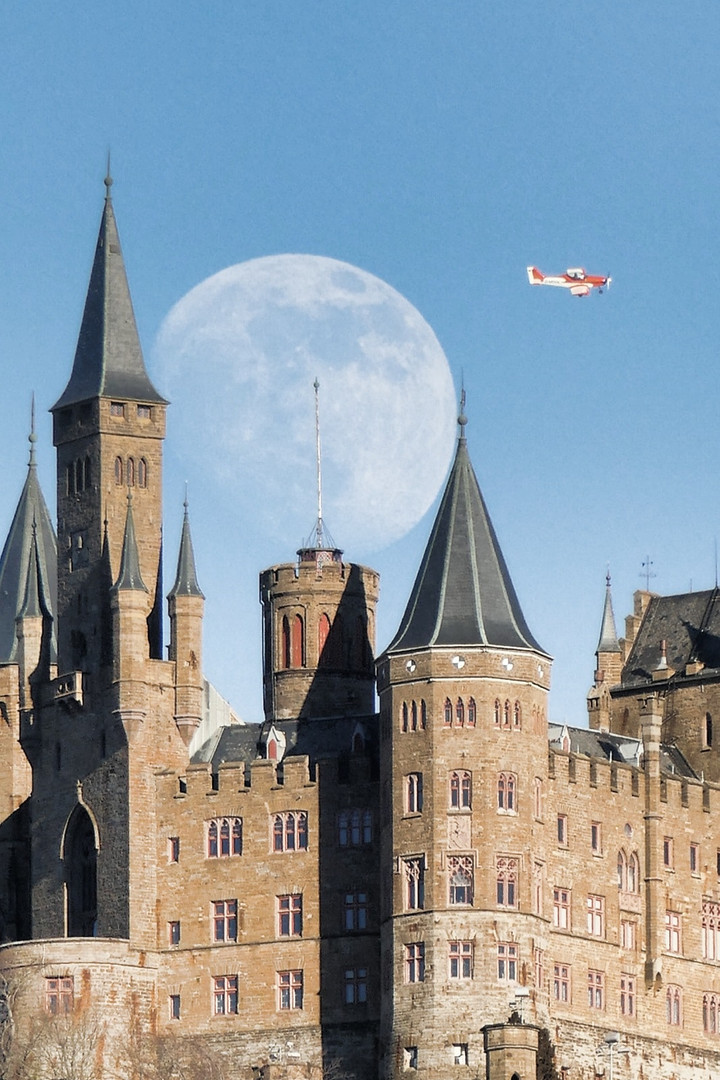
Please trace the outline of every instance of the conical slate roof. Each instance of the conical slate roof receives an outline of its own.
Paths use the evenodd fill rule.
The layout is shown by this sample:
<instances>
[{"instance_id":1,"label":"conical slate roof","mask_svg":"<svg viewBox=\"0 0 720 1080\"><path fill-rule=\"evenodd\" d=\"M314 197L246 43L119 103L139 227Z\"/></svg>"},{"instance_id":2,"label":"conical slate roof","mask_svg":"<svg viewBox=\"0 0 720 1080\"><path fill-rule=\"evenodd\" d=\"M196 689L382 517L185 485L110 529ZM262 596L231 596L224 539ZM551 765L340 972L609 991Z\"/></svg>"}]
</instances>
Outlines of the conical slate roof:
<instances>
[{"instance_id":1,"label":"conical slate roof","mask_svg":"<svg viewBox=\"0 0 720 1080\"><path fill-rule=\"evenodd\" d=\"M72 372L68 384L52 410L100 396L160 403L166 402L153 386L146 371L135 320L110 192L112 180L106 177L107 193Z\"/></svg>"},{"instance_id":2,"label":"conical slate roof","mask_svg":"<svg viewBox=\"0 0 720 1080\"><path fill-rule=\"evenodd\" d=\"M132 508L132 497L128 493L128 503L119 575L113 589L120 591L139 591L148 592L141 575Z\"/></svg>"},{"instance_id":3,"label":"conical slate roof","mask_svg":"<svg viewBox=\"0 0 720 1080\"><path fill-rule=\"evenodd\" d=\"M48 614L53 615L57 608L57 540L38 479L34 453L35 433L31 435L31 450L27 476L0 558L0 663L12 662L16 647L16 619L24 605L28 580L28 572L33 554L33 528L35 533L38 566L43 585L44 601L49 609Z\"/></svg>"},{"instance_id":4,"label":"conical slate roof","mask_svg":"<svg viewBox=\"0 0 720 1080\"><path fill-rule=\"evenodd\" d=\"M168 598L180 596L204 596L198 584L193 546L190 528L187 501L184 502L184 514L176 577L172 588L168 594Z\"/></svg>"},{"instance_id":5,"label":"conical slate roof","mask_svg":"<svg viewBox=\"0 0 720 1080\"><path fill-rule=\"evenodd\" d=\"M620 653L621 649L618 640L612 604L610 577L609 572L606 577L606 591L600 635L596 651L598 653Z\"/></svg>"},{"instance_id":6,"label":"conical slate roof","mask_svg":"<svg viewBox=\"0 0 720 1080\"><path fill-rule=\"evenodd\" d=\"M465 416L460 416L461 432L454 462L438 512L400 628L386 651L414 650L431 646L461 647L478 645L535 650L547 655L531 635L523 615L469 458L464 432Z\"/></svg>"}]
</instances>

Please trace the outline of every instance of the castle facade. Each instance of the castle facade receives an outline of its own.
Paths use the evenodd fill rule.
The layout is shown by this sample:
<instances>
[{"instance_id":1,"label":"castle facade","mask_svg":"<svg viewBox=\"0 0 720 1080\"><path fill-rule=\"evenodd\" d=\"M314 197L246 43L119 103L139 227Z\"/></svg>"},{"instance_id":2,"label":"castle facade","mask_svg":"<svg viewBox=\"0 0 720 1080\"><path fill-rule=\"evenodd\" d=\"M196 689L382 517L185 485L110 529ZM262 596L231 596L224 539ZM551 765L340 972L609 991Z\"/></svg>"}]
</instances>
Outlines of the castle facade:
<instances>
[{"instance_id":1,"label":"castle facade","mask_svg":"<svg viewBox=\"0 0 720 1080\"><path fill-rule=\"evenodd\" d=\"M171 641L163 647L162 453L167 403L149 379L138 340L109 182L75 358L67 385L52 409L57 460L57 529L52 524L36 475L33 431L27 477L0 560L0 1051L6 1076L56 1078L72 1044L77 1077L179 1075L175 1054L195 1053L192 1075L240 1080L326 1077L393 1080L527 1080L534 1076L586 1080L606 1074L664 1079L720 1076L720 597L719 589L673 597L638 593L622 638L617 635L608 581L586 728L547 724L551 658L527 626L471 463L461 411L456 456L403 619L390 645L376 658L377 574L316 538L291 561L262 571L264 717L259 723L237 723L202 675L203 604L187 505L168 605Z\"/></svg>"}]
</instances>

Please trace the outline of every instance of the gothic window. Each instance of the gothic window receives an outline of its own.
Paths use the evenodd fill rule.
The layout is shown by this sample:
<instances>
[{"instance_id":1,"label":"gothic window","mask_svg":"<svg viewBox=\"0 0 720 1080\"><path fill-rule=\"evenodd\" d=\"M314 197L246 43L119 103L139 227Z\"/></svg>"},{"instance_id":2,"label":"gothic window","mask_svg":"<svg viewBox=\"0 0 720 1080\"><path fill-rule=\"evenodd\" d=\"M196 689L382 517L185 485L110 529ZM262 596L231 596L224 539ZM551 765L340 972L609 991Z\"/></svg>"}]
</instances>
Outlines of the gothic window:
<instances>
[{"instance_id":1,"label":"gothic window","mask_svg":"<svg viewBox=\"0 0 720 1080\"><path fill-rule=\"evenodd\" d=\"M302 933L302 894L296 893L277 896L278 914L278 936L283 937L300 937Z\"/></svg>"},{"instance_id":2,"label":"gothic window","mask_svg":"<svg viewBox=\"0 0 720 1080\"><path fill-rule=\"evenodd\" d=\"M426 702L423 698L420 703L420 726L422 730L426 730L427 720L427 707Z\"/></svg>"},{"instance_id":3,"label":"gothic window","mask_svg":"<svg viewBox=\"0 0 720 1080\"><path fill-rule=\"evenodd\" d=\"M123 485L123 477L124 471L122 458L118 456L115 460L114 467L114 476L116 485Z\"/></svg>"},{"instance_id":4,"label":"gothic window","mask_svg":"<svg viewBox=\"0 0 720 1080\"><path fill-rule=\"evenodd\" d=\"M299 668L303 666L304 647L304 625L302 615L296 614L293 619L292 623L291 644L291 666L294 668Z\"/></svg>"},{"instance_id":5,"label":"gothic window","mask_svg":"<svg viewBox=\"0 0 720 1080\"><path fill-rule=\"evenodd\" d=\"M448 859L449 901L450 905L471 905L473 901L473 861L471 856L453 856Z\"/></svg>"},{"instance_id":6,"label":"gothic window","mask_svg":"<svg viewBox=\"0 0 720 1080\"><path fill-rule=\"evenodd\" d=\"M91 464L89 456L86 456L84 460L83 477L83 485L84 489L89 489L91 485Z\"/></svg>"},{"instance_id":7,"label":"gothic window","mask_svg":"<svg viewBox=\"0 0 720 1080\"><path fill-rule=\"evenodd\" d=\"M497 788L497 803L499 811L507 813L516 813L516 778L515 774L509 773L501 773L498 775Z\"/></svg>"},{"instance_id":8,"label":"gothic window","mask_svg":"<svg viewBox=\"0 0 720 1080\"><path fill-rule=\"evenodd\" d=\"M423 806L423 778L422 773L412 773L406 776L406 813L421 813Z\"/></svg>"},{"instance_id":9,"label":"gothic window","mask_svg":"<svg viewBox=\"0 0 720 1080\"><path fill-rule=\"evenodd\" d=\"M138 486L142 488L147 488L147 475L148 469L146 460L142 458L138 461L137 470L137 478Z\"/></svg>"},{"instance_id":10,"label":"gothic window","mask_svg":"<svg viewBox=\"0 0 720 1080\"><path fill-rule=\"evenodd\" d=\"M237 941L237 899L213 902L212 940L217 943Z\"/></svg>"},{"instance_id":11,"label":"gothic window","mask_svg":"<svg viewBox=\"0 0 720 1080\"><path fill-rule=\"evenodd\" d=\"M476 727L477 709L475 699L471 697L468 702L467 723L469 727Z\"/></svg>"},{"instance_id":12,"label":"gothic window","mask_svg":"<svg viewBox=\"0 0 720 1080\"><path fill-rule=\"evenodd\" d=\"M515 729L519 729L521 726L521 706L519 701L515 701L513 709L513 725Z\"/></svg>"},{"instance_id":13,"label":"gothic window","mask_svg":"<svg viewBox=\"0 0 720 1080\"><path fill-rule=\"evenodd\" d=\"M405 910L422 910L424 906L424 861L423 857L403 859L403 868L405 892Z\"/></svg>"},{"instance_id":14,"label":"gothic window","mask_svg":"<svg viewBox=\"0 0 720 1080\"><path fill-rule=\"evenodd\" d=\"M225 975L213 977L213 1007L214 1015L227 1015L238 1014L238 975Z\"/></svg>"},{"instance_id":15,"label":"gothic window","mask_svg":"<svg viewBox=\"0 0 720 1080\"><path fill-rule=\"evenodd\" d=\"M409 728L409 711L407 702L403 702L401 708L401 730L404 732L408 732Z\"/></svg>"},{"instance_id":16,"label":"gothic window","mask_svg":"<svg viewBox=\"0 0 720 1080\"><path fill-rule=\"evenodd\" d=\"M720 1031L720 998L715 994L706 992L703 996L703 1028L706 1033L715 1035Z\"/></svg>"},{"instance_id":17,"label":"gothic window","mask_svg":"<svg viewBox=\"0 0 720 1080\"><path fill-rule=\"evenodd\" d=\"M463 727L465 718L465 709L464 704L461 698L458 698L456 704L455 712L456 720L457 727Z\"/></svg>"},{"instance_id":18,"label":"gothic window","mask_svg":"<svg viewBox=\"0 0 720 1080\"><path fill-rule=\"evenodd\" d=\"M207 845L207 858L238 856L242 854L242 818L217 818L209 820L206 825Z\"/></svg>"},{"instance_id":19,"label":"gothic window","mask_svg":"<svg viewBox=\"0 0 720 1080\"><path fill-rule=\"evenodd\" d=\"M713 720L710 712L706 712L704 721L703 742L703 748L711 748L713 744Z\"/></svg>"},{"instance_id":20,"label":"gothic window","mask_svg":"<svg viewBox=\"0 0 720 1080\"><path fill-rule=\"evenodd\" d=\"M418 731L418 712L417 703L414 699L411 703L411 722L410 726L412 731Z\"/></svg>"},{"instance_id":21,"label":"gothic window","mask_svg":"<svg viewBox=\"0 0 720 1080\"><path fill-rule=\"evenodd\" d=\"M506 729L511 727L511 704L509 700L506 700L503 707L503 725Z\"/></svg>"},{"instance_id":22,"label":"gothic window","mask_svg":"<svg viewBox=\"0 0 720 1080\"><path fill-rule=\"evenodd\" d=\"M303 1008L303 989L304 979L302 970L292 970L277 972L278 981L277 985L278 991L278 1009L283 1011L288 1010L299 1010Z\"/></svg>"},{"instance_id":23,"label":"gothic window","mask_svg":"<svg viewBox=\"0 0 720 1080\"><path fill-rule=\"evenodd\" d=\"M69 496L75 493L75 476L74 463L70 462L66 467L66 492Z\"/></svg>"},{"instance_id":24,"label":"gothic window","mask_svg":"<svg viewBox=\"0 0 720 1080\"><path fill-rule=\"evenodd\" d=\"M472 777L470 772L457 770L450 774L450 806L454 809L470 809L472 800Z\"/></svg>"},{"instance_id":25,"label":"gothic window","mask_svg":"<svg viewBox=\"0 0 720 1080\"><path fill-rule=\"evenodd\" d=\"M500 700L496 698L494 706L494 720L495 726L501 726L502 722L502 709Z\"/></svg>"},{"instance_id":26,"label":"gothic window","mask_svg":"<svg viewBox=\"0 0 720 1080\"><path fill-rule=\"evenodd\" d=\"M91 937L97 934L97 852L94 828L88 812L79 804L74 811L68 827L68 835L66 840L68 917L68 937Z\"/></svg>"},{"instance_id":27,"label":"gothic window","mask_svg":"<svg viewBox=\"0 0 720 1080\"><path fill-rule=\"evenodd\" d=\"M453 710L451 702L449 698L446 698L444 708L444 725L448 727L452 725Z\"/></svg>"},{"instance_id":28,"label":"gothic window","mask_svg":"<svg viewBox=\"0 0 720 1080\"><path fill-rule=\"evenodd\" d=\"M291 665L291 653L290 630L288 617L283 615L281 635L282 639L281 643L282 663L282 667L287 670Z\"/></svg>"},{"instance_id":29,"label":"gothic window","mask_svg":"<svg viewBox=\"0 0 720 1080\"><path fill-rule=\"evenodd\" d=\"M322 613L319 620L318 629L318 656L322 657L330 631L330 619L326 613Z\"/></svg>"},{"instance_id":30,"label":"gothic window","mask_svg":"<svg viewBox=\"0 0 720 1080\"><path fill-rule=\"evenodd\" d=\"M510 908L518 908L518 884L517 880L518 870L518 860L514 858L501 857L497 859L496 898L498 906Z\"/></svg>"},{"instance_id":31,"label":"gothic window","mask_svg":"<svg viewBox=\"0 0 720 1080\"><path fill-rule=\"evenodd\" d=\"M287 852L299 850L307 850L308 844L307 813L295 811L274 815L272 830L272 850L276 852Z\"/></svg>"},{"instance_id":32,"label":"gothic window","mask_svg":"<svg viewBox=\"0 0 720 1080\"><path fill-rule=\"evenodd\" d=\"M674 1026L682 1026L682 989L679 985L668 984L666 991L666 1019L668 1024Z\"/></svg>"},{"instance_id":33,"label":"gothic window","mask_svg":"<svg viewBox=\"0 0 720 1080\"><path fill-rule=\"evenodd\" d=\"M75 463L75 489L79 494L84 488L84 464L83 459L78 458Z\"/></svg>"},{"instance_id":34,"label":"gothic window","mask_svg":"<svg viewBox=\"0 0 720 1080\"><path fill-rule=\"evenodd\" d=\"M720 959L720 903L704 899L702 903L701 944L701 951L703 958L715 960Z\"/></svg>"},{"instance_id":35,"label":"gothic window","mask_svg":"<svg viewBox=\"0 0 720 1080\"><path fill-rule=\"evenodd\" d=\"M126 478L127 485L131 487L135 485L135 462L133 457L129 457L127 461Z\"/></svg>"},{"instance_id":36,"label":"gothic window","mask_svg":"<svg viewBox=\"0 0 720 1080\"><path fill-rule=\"evenodd\" d=\"M637 852L633 852L628 855L622 848L618 853L617 867L618 879L618 888L622 891L630 893L640 893L640 869L639 858Z\"/></svg>"}]
</instances>

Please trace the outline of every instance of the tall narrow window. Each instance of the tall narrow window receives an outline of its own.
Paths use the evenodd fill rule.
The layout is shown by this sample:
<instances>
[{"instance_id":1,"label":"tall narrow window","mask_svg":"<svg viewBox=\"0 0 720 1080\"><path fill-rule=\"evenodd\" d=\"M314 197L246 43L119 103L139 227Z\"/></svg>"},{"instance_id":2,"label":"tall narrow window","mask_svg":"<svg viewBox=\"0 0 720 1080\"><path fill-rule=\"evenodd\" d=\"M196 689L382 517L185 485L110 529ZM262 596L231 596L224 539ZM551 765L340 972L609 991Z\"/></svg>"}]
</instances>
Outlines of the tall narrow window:
<instances>
[{"instance_id":1,"label":"tall narrow window","mask_svg":"<svg viewBox=\"0 0 720 1080\"><path fill-rule=\"evenodd\" d=\"M516 813L516 779L515 774L509 773L500 773L498 777L497 788L497 800L498 810L508 813Z\"/></svg>"},{"instance_id":2,"label":"tall narrow window","mask_svg":"<svg viewBox=\"0 0 720 1080\"><path fill-rule=\"evenodd\" d=\"M91 464L89 456L86 455L84 462L84 468L83 485L84 489L89 489L91 485Z\"/></svg>"},{"instance_id":3,"label":"tall narrow window","mask_svg":"<svg viewBox=\"0 0 720 1080\"><path fill-rule=\"evenodd\" d=\"M712 715L706 711L704 725L704 748L710 748L713 744L713 722Z\"/></svg>"},{"instance_id":4,"label":"tall narrow window","mask_svg":"<svg viewBox=\"0 0 720 1080\"><path fill-rule=\"evenodd\" d=\"M420 910L424 908L424 860L420 858L404 859L403 867L405 882L405 910Z\"/></svg>"},{"instance_id":5,"label":"tall narrow window","mask_svg":"<svg viewBox=\"0 0 720 1080\"><path fill-rule=\"evenodd\" d=\"M448 727L452 725L453 710L451 702L449 698L446 698L444 708L444 724Z\"/></svg>"},{"instance_id":6,"label":"tall narrow window","mask_svg":"<svg viewBox=\"0 0 720 1080\"><path fill-rule=\"evenodd\" d=\"M411 731L418 731L418 712L417 703L414 699L411 703Z\"/></svg>"},{"instance_id":7,"label":"tall narrow window","mask_svg":"<svg viewBox=\"0 0 720 1080\"><path fill-rule=\"evenodd\" d=\"M473 945L472 941L449 941L449 978L454 979L462 980L472 978L473 966Z\"/></svg>"},{"instance_id":8,"label":"tall narrow window","mask_svg":"<svg viewBox=\"0 0 720 1080\"><path fill-rule=\"evenodd\" d=\"M668 1024L674 1026L682 1026L682 989L679 985L668 984L666 991L666 1019Z\"/></svg>"},{"instance_id":9,"label":"tall narrow window","mask_svg":"<svg viewBox=\"0 0 720 1080\"><path fill-rule=\"evenodd\" d=\"M66 492L69 496L75 493L75 474L74 465L71 461L66 468Z\"/></svg>"},{"instance_id":10,"label":"tall narrow window","mask_svg":"<svg viewBox=\"0 0 720 1080\"><path fill-rule=\"evenodd\" d=\"M477 708L475 699L471 697L468 702L467 717L467 727L476 727L477 712Z\"/></svg>"},{"instance_id":11,"label":"tall narrow window","mask_svg":"<svg viewBox=\"0 0 720 1080\"><path fill-rule=\"evenodd\" d=\"M406 778L406 813L421 813L423 806L423 777L421 773L411 773Z\"/></svg>"},{"instance_id":12,"label":"tall narrow window","mask_svg":"<svg viewBox=\"0 0 720 1080\"><path fill-rule=\"evenodd\" d=\"M424 943L420 942L405 945L405 981L409 983L424 982L425 974L425 948Z\"/></svg>"},{"instance_id":13,"label":"tall narrow window","mask_svg":"<svg viewBox=\"0 0 720 1080\"><path fill-rule=\"evenodd\" d=\"M506 700L504 704L503 711L503 726L507 728L511 727L511 705L510 701Z\"/></svg>"},{"instance_id":14,"label":"tall narrow window","mask_svg":"<svg viewBox=\"0 0 720 1080\"><path fill-rule=\"evenodd\" d=\"M426 730L427 720L427 707L426 702L423 698L420 703L420 725L422 730Z\"/></svg>"},{"instance_id":15,"label":"tall narrow window","mask_svg":"<svg viewBox=\"0 0 720 1080\"><path fill-rule=\"evenodd\" d=\"M635 1015L635 977L624 973L620 977L620 1010L622 1015L631 1017Z\"/></svg>"},{"instance_id":16,"label":"tall narrow window","mask_svg":"<svg viewBox=\"0 0 720 1080\"><path fill-rule=\"evenodd\" d=\"M114 476L116 485L122 485L124 480L124 471L122 458L118 456L115 460L114 467Z\"/></svg>"},{"instance_id":17,"label":"tall narrow window","mask_svg":"<svg viewBox=\"0 0 720 1080\"><path fill-rule=\"evenodd\" d=\"M138 461L137 472L137 478L138 486L142 488L147 488L147 464L146 459L142 458Z\"/></svg>"},{"instance_id":18,"label":"tall narrow window","mask_svg":"<svg viewBox=\"0 0 720 1080\"><path fill-rule=\"evenodd\" d=\"M303 1008L303 970L294 970L292 971L281 971L277 973L278 979L278 1009L283 1010L298 1010Z\"/></svg>"},{"instance_id":19,"label":"tall narrow window","mask_svg":"<svg viewBox=\"0 0 720 1080\"><path fill-rule=\"evenodd\" d=\"M84 464L82 459L77 459L75 466L75 489L79 494L84 488Z\"/></svg>"},{"instance_id":20,"label":"tall narrow window","mask_svg":"<svg viewBox=\"0 0 720 1080\"><path fill-rule=\"evenodd\" d=\"M590 970L588 973L588 1006L593 1009L601 1010L604 1009L604 973L596 970Z\"/></svg>"},{"instance_id":21,"label":"tall narrow window","mask_svg":"<svg viewBox=\"0 0 720 1080\"><path fill-rule=\"evenodd\" d=\"M497 946L497 955L498 979L502 981L516 981L517 977L518 953L518 945L512 942L499 942Z\"/></svg>"},{"instance_id":22,"label":"tall narrow window","mask_svg":"<svg viewBox=\"0 0 720 1080\"><path fill-rule=\"evenodd\" d=\"M514 858L498 857L497 862L496 897L498 906L517 909L518 901L517 879L518 875L518 860Z\"/></svg>"},{"instance_id":23,"label":"tall narrow window","mask_svg":"<svg viewBox=\"0 0 720 1080\"><path fill-rule=\"evenodd\" d=\"M460 698L458 698L456 704L456 722L457 726L462 727L464 726L465 714L465 710L463 700Z\"/></svg>"},{"instance_id":24,"label":"tall narrow window","mask_svg":"<svg viewBox=\"0 0 720 1080\"><path fill-rule=\"evenodd\" d=\"M69 823L66 841L68 916L68 937L91 937L97 934L97 850L94 829L89 815L83 806L78 805L73 812Z\"/></svg>"},{"instance_id":25,"label":"tall narrow window","mask_svg":"<svg viewBox=\"0 0 720 1080\"><path fill-rule=\"evenodd\" d=\"M215 1015L225 1015L238 1014L238 975L226 975L213 977L213 1009Z\"/></svg>"},{"instance_id":26,"label":"tall narrow window","mask_svg":"<svg viewBox=\"0 0 720 1080\"><path fill-rule=\"evenodd\" d=\"M665 914L665 922L664 945L667 952L678 954L681 952L681 917L679 912L667 910Z\"/></svg>"},{"instance_id":27,"label":"tall narrow window","mask_svg":"<svg viewBox=\"0 0 720 1080\"><path fill-rule=\"evenodd\" d=\"M450 905L471 905L473 901L473 860L471 856L453 856L448 859L449 899Z\"/></svg>"},{"instance_id":28,"label":"tall narrow window","mask_svg":"<svg viewBox=\"0 0 720 1080\"><path fill-rule=\"evenodd\" d=\"M318 629L318 656L322 659L327 659L323 655L328 637L330 632L330 621L329 617L326 613L322 613L319 620Z\"/></svg>"},{"instance_id":29,"label":"tall narrow window","mask_svg":"<svg viewBox=\"0 0 720 1080\"><path fill-rule=\"evenodd\" d=\"M515 701L513 708L513 726L517 729L521 729L521 706L519 701Z\"/></svg>"},{"instance_id":30,"label":"tall narrow window","mask_svg":"<svg viewBox=\"0 0 720 1080\"><path fill-rule=\"evenodd\" d=\"M290 625L287 616L282 618L281 643L282 665L285 670L291 667L291 646Z\"/></svg>"},{"instance_id":31,"label":"tall narrow window","mask_svg":"<svg viewBox=\"0 0 720 1080\"><path fill-rule=\"evenodd\" d=\"M464 771L455 771L450 774L450 806L454 809L470 809L472 800L472 783L471 772Z\"/></svg>"},{"instance_id":32,"label":"tall narrow window","mask_svg":"<svg viewBox=\"0 0 720 1080\"><path fill-rule=\"evenodd\" d=\"M407 702L403 702L401 708L401 730L404 732L408 732L409 728L409 711Z\"/></svg>"},{"instance_id":33,"label":"tall narrow window","mask_svg":"<svg viewBox=\"0 0 720 1080\"><path fill-rule=\"evenodd\" d=\"M135 462L133 457L129 457L127 461L127 486L135 486Z\"/></svg>"},{"instance_id":34,"label":"tall narrow window","mask_svg":"<svg viewBox=\"0 0 720 1080\"><path fill-rule=\"evenodd\" d=\"M708 1034L717 1034L720 1029L720 1001L716 994L708 993L703 994L703 1025L704 1031Z\"/></svg>"},{"instance_id":35,"label":"tall narrow window","mask_svg":"<svg viewBox=\"0 0 720 1080\"><path fill-rule=\"evenodd\" d=\"M304 649L304 625L302 615L296 614L293 619L292 625L291 664L292 668L298 668L303 666Z\"/></svg>"}]
</instances>

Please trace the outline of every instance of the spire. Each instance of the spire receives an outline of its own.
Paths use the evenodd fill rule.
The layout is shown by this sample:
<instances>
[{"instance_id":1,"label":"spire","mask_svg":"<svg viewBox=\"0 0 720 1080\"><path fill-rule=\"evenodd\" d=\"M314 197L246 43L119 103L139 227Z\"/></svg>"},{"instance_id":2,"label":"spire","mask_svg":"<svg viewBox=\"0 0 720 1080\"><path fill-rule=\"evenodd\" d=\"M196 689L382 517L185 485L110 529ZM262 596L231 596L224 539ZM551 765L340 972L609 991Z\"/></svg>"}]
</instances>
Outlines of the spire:
<instances>
[{"instance_id":1,"label":"spire","mask_svg":"<svg viewBox=\"0 0 720 1080\"><path fill-rule=\"evenodd\" d=\"M148 591L142 579L139 562L139 556L137 547L132 509L132 493L128 491L128 504L119 575L114 587L115 591Z\"/></svg>"},{"instance_id":2,"label":"spire","mask_svg":"<svg viewBox=\"0 0 720 1080\"><path fill-rule=\"evenodd\" d=\"M176 576L174 584L167 598L181 596L179 595L204 597L197 580L196 567L189 520L187 494L184 503L184 513Z\"/></svg>"},{"instance_id":3,"label":"spire","mask_svg":"<svg viewBox=\"0 0 720 1080\"><path fill-rule=\"evenodd\" d=\"M28 618L48 616L49 612L42 575L42 571L38 555L36 524L33 520L31 548L28 563L24 598L22 606L18 613L18 618Z\"/></svg>"},{"instance_id":4,"label":"spire","mask_svg":"<svg viewBox=\"0 0 720 1080\"><path fill-rule=\"evenodd\" d=\"M483 645L535 650L544 653L530 633L523 615L469 458L465 436L464 392L458 421L459 433L456 455L414 586L398 632L388 648L389 652L433 646L460 646Z\"/></svg>"},{"instance_id":5,"label":"spire","mask_svg":"<svg viewBox=\"0 0 720 1080\"><path fill-rule=\"evenodd\" d=\"M620 647L617 635L611 596L611 579L609 569L606 575L606 590L603 613L601 628L596 653L620 653Z\"/></svg>"},{"instance_id":6,"label":"spire","mask_svg":"<svg viewBox=\"0 0 720 1080\"><path fill-rule=\"evenodd\" d=\"M57 541L48 510L38 481L35 454L34 407L29 438L30 450L27 475L0 558L0 663L11 662L14 658L16 643L16 619L24 606L28 581L34 550L43 586L43 592L50 616L56 611L57 583Z\"/></svg>"},{"instance_id":7,"label":"spire","mask_svg":"<svg viewBox=\"0 0 720 1080\"><path fill-rule=\"evenodd\" d=\"M108 173L105 179L106 197L72 372L68 384L52 410L101 396L150 402L166 403L152 385L146 370L136 326L111 197L112 179Z\"/></svg>"}]
</instances>

